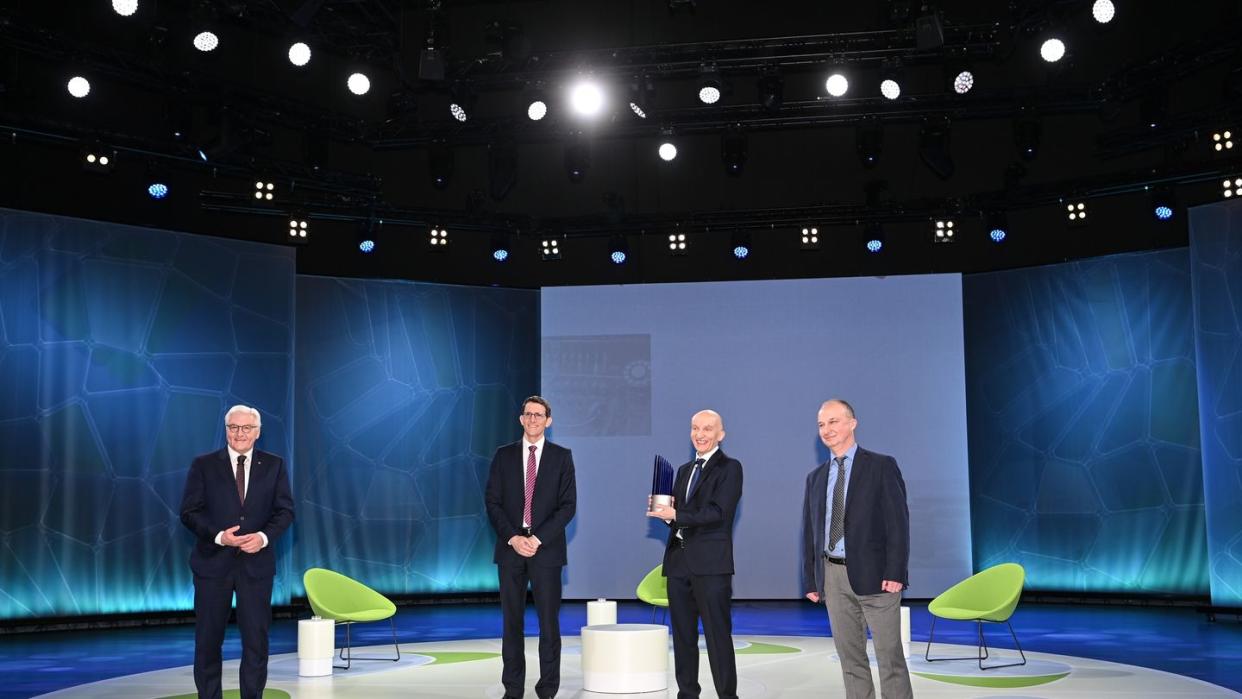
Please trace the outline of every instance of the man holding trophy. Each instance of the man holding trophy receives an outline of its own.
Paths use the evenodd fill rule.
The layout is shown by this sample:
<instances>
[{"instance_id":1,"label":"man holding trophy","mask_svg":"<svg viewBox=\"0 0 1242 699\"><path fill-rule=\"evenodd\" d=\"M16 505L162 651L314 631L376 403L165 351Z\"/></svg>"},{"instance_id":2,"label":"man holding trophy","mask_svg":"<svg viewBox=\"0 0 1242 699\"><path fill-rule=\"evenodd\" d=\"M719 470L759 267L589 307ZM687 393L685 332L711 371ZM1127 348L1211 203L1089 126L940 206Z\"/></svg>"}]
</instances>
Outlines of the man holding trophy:
<instances>
[{"instance_id":1,"label":"man holding trophy","mask_svg":"<svg viewBox=\"0 0 1242 699\"><path fill-rule=\"evenodd\" d=\"M700 696L698 636L698 624L702 620L714 686L720 699L737 699L737 675L731 631L731 605L733 566L732 537L735 513L741 495L743 479L741 463L725 454L718 446L725 436L721 415L711 410L703 410L692 416L691 439L697 457L678 469L669 503L654 492L647 516L661 518L670 528L663 565L667 585L676 677L679 689L678 699L696 699ZM660 480L658 472L652 487Z\"/></svg>"}]
</instances>

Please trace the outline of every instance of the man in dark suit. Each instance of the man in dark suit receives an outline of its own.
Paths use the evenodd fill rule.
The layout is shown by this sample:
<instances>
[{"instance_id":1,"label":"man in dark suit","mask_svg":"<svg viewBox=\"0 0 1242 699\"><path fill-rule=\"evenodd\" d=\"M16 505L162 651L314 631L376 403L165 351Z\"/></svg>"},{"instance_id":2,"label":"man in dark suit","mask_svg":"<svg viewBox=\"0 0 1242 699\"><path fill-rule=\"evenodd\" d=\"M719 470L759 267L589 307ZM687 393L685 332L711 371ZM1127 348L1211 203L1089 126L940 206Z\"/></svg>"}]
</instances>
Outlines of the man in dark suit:
<instances>
[{"instance_id":1,"label":"man in dark suit","mask_svg":"<svg viewBox=\"0 0 1242 699\"><path fill-rule=\"evenodd\" d=\"M261 415L253 408L237 404L225 416L227 448L196 457L190 467L181 504L181 521L197 538L189 560L194 577L196 622L194 676L199 698L217 699L221 698L221 649L234 593L242 648L240 683L242 699L260 699L267 679L269 629L271 618L271 598L275 568L274 544L294 520L294 507L288 477L282 458L253 448L261 429Z\"/></svg>"},{"instance_id":2,"label":"man in dark suit","mask_svg":"<svg viewBox=\"0 0 1242 699\"><path fill-rule=\"evenodd\" d=\"M671 528L664 557L663 572L666 577L679 699L696 699L700 696L698 634L699 619L702 619L713 682L719 699L737 699L737 677L731 629L732 577L734 573L732 539L735 512L742 492L743 474L740 462L727 456L718 446L725 435L721 416L710 409L693 415L691 426L691 441L697 457L680 467L675 481L673 507L657 506L647 515L663 519Z\"/></svg>"},{"instance_id":3,"label":"man in dark suit","mask_svg":"<svg viewBox=\"0 0 1242 699\"><path fill-rule=\"evenodd\" d=\"M894 458L859 448L853 436L857 423L852 405L836 398L823 403L818 413L819 438L831 450L831 458L808 475L804 499L803 580L806 599L825 603L836 649L840 657L847 698L866 699L874 698L874 685L866 650L866 628L870 628L880 673L881 695L884 699L905 699L913 696L900 635L900 603L902 590L908 585L909 521L905 484Z\"/></svg>"},{"instance_id":4,"label":"man in dark suit","mask_svg":"<svg viewBox=\"0 0 1242 699\"><path fill-rule=\"evenodd\" d=\"M550 403L537 395L524 400L519 423L524 427L522 440L498 448L491 463L485 496L487 513L497 536L494 561L497 565L503 618L502 655L502 681L507 699L521 699L525 688L524 615L528 583L532 592L540 627L540 678L534 689L540 699L552 698L559 691L561 643L558 618L562 586L562 569L566 562L566 528L576 511L576 488L574 466L570 450L547 441L543 432L552 424Z\"/></svg>"}]
</instances>

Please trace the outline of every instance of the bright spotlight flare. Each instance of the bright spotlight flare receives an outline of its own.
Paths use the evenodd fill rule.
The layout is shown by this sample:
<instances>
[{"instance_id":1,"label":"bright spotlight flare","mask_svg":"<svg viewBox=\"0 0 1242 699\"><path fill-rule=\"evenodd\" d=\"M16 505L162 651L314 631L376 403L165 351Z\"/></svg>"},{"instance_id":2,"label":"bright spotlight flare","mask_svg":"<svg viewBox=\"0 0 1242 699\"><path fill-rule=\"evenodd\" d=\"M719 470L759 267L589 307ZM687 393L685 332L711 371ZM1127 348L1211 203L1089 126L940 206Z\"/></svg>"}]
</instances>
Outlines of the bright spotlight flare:
<instances>
[{"instance_id":1,"label":"bright spotlight flare","mask_svg":"<svg viewBox=\"0 0 1242 699\"><path fill-rule=\"evenodd\" d=\"M901 92L900 84L895 80L890 78L882 81L880 86L881 94L887 99L892 100L899 99Z\"/></svg>"},{"instance_id":2,"label":"bright spotlight flare","mask_svg":"<svg viewBox=\"0 0 1242 699\"><path fill-rule=\"evenodd\" d=\"M132 16L137 11L138 5L138 0L112 0L112 8L118 15L126 17Z\"/></svg>"},{"instance_id":3,"label":"bright spotlight flare","mask_svg":"<svg viewBox=\"0 0 1242 699\"><path fill-rule=\"evenodd\" d=\"M848 90L848 81L845 76L839 73L834 73L826 80L825 87L829 95L833 97L842 97Z\"/></svg>"},{"instance_id":4,"label":"bright spotlight flare","mask_svg":"<svg viewBox=\"0 0 1242 699\"><path fill-rule=\"evenodd\" d=\"M152 199L163 199L169 194L169 187L165 184L156 182L149 185L147 192Z\"/></svg>"},{"instance_id":5,"label":"bright spotlight flare","mask_svg":"<svg viewBox=\"0 0 1242 699\"><path fill-rule=\"evenodd\" d=\"M974 77L972 72L968 70L963 70L956 75L953 85L954 91L958 94L966 94L971 90L974 84Z\"/></svg>"},{"instance_id":6,"label":"bright spotlight flare","mask_svg":"<svg viewBox=\"0 0 1242 699\"><path fill-rule=\"evenodd\" d=\"M660 145L658 149L659 157L666 162L674 160L677 156L678 151L675 145L670 142L665 142Z\"/></svg>"},{"instance_id":7,"label":"bright spotlight flare","mask_svg":"<svg viewBox=\"0 0 1242 699\"><path fill-rule=\"evenodd\" d=\"M193 40L193 44L195 48L202 52L209 52L213 50L218 46L219 42L217 35L210 31L203 31L195 36Z\"/></svg>"},{"instance_id":8,"label":"bright spotlight flare","mask_svg":"<svg viewBox=\"0 0 1242 699\"><path fill-rule=\"evenodd\" d=\"M1099 24L1107 24L1115 17L1115 6L1113 0L1095 0L1092 6L1092 16Z\"/></svg>"},{"instance_id":9,"label":"bright spotlight flare","mask_svg":"<svg viewBox=\"0 0 1242 699\"><path fill-rule=\"evenodd\" d=\"M91 87L90 83L86 78L79 76L74 76L67 82L67 89L70 95L76 98L84 98L89 94Z\"/></svg>"},{"instance_id":10,"label":"bright spotlight flare","mask_svg":"<svg viewBox=\"0 0 1242 699\"><path fill-rule=\"evenodd\" d=\"M603 107L604 101L604 95L599 85L590 81L582 81L570 87L570 103L572 108L577 114L590 117L599 114Z\"/></svg>"},{"instance_id":11,"label":"bright spotlight flare","mask_svg":"<svg viewBox=\"0 0 1242 699\"><path fill-rule=\"evenodd\" d=\"M1066 47L1063 41L1057 38L1050 38L1043 42L1040 49L1040 56L1047 62L1054 63L1062 59L1066 51Z\"/></svg>"},{"instance_id":12,"label":"bright spotlight flare","mask_svg":"<svg viewBox=\"0 0 1242 699\"><path fill-rule=\"evenodd\" d=\"M357 72L350 75L347 81L347 86L350 92L358 96L365 95L370 89L370 80L364 73Z\"/></svg>"},{"instance_id":13,"label":"bright spotlight flare","mask_svg":"<svg viewBox=\"0 0 1242 699\"><path fill-rule=\"evenodd\" d=\"M547 104L541 100L533 100L528 107L528 118L534 121L538 121L544 118L547 112Z\"/></svg>"},{"instance_id":14,"label":"bright spotlight flare","mask_svg":"<svg viewBox=\"0 0 1242 699\"><path fill-rule=\"evenodd\" d=\"M288 54L288 59L294 66L301 67L307 65L311 58L311 49L305 42L296 42L289 47Z\"/></svg>"}]
</instances>

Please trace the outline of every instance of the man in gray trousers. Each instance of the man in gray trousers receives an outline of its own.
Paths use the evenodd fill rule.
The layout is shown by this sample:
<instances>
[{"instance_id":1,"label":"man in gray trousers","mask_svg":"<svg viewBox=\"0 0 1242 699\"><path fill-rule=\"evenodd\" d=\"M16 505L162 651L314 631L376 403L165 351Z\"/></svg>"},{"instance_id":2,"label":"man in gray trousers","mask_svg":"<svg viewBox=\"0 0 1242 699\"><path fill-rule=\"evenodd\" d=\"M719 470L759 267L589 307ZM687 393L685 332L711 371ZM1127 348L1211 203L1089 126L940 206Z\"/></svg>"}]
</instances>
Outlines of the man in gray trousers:
<instances>
[{"instance_id":1,"label":"man in gray trousers","mask_svg":"<svg viewBox=\"0 0 1242 699\"><path fill-rule=\"evenodd\" d=\"M825 401L817 414L820 439L831 450L831 458L808 475L804 500L803 581L806 599L826 603L832 634L842 666L846 695L850 699L873 699L875 691L866 650L866 628L871 630L881 681L881 698L902 699L913 697L900 634L900 596L908 581L909 523L905 484L894 458L859 448L853 435L857 424L853 408L842 399Z\"/></svg>"}]
</instances>

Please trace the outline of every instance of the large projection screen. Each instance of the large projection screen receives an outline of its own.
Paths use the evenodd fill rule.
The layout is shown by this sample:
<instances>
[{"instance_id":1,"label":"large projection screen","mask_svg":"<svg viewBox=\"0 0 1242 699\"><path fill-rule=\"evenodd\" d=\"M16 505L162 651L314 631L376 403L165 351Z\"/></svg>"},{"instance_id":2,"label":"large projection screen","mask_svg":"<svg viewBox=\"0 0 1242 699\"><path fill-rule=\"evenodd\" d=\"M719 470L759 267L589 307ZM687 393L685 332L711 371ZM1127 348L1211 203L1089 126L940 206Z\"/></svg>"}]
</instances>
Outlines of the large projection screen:
<instances>
[{"instance_id":1,"label":"large projection screen","mask_svg":"<svg viewBox=\"0 0 1242 699\"><path fill-rule=\"evenodd\" d=\"M722 449L743 462L745 484L736 524L734 597L742 600L801 597L799 548L805 475L828 456L816 433L816 412L823 399L842 396L854 404L859 421L859 445L897 457L907 483L912 527L909 598L930 598L971 573L961 280L959 274L897 277L551 288L541 291L542 389L554 407L550 439L573 449L578 476L578 511L569 531L569 556L564 593L566 598L633 598L641 576L661 561L666 533L665 525L644 516L654 453L678 465L690 460L689 425L693 412L709 407L723 414L726 434Z\"/></svg>"}]
</instances>

